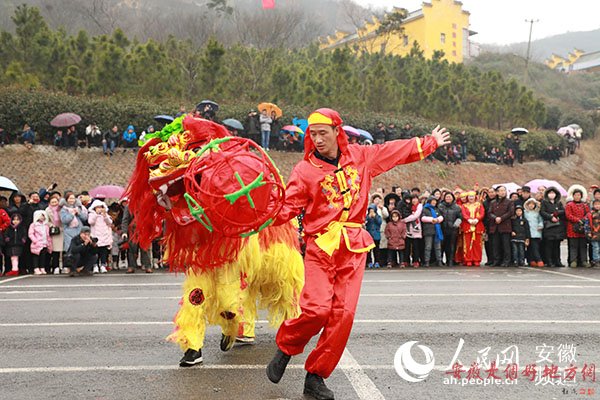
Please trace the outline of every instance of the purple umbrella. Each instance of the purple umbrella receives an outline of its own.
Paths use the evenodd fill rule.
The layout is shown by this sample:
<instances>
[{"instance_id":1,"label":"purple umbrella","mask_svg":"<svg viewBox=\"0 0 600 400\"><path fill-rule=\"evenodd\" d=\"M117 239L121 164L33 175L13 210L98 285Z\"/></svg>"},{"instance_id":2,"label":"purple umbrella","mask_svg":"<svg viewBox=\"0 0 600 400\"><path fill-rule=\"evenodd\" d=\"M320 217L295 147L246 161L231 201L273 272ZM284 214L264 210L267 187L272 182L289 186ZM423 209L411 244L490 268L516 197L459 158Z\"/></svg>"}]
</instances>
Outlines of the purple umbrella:
<instances>
[{"instance_id":1,"label":"purple umbrella","mask_svg":"<svg viewBox=\"0 0 600 400\"><path fill-rule=\"evenodd\" d=\"M568 135L575 136L575 131L572 127L569 126L565 127L561 127L556 133L562 136Z\"/></svg>"},{"instance_id":2,"label":"purple umbrella","mask_svg":"<svg viewBox=\"0 0 600 400\"><path fill-rule=\"evenodd\" d=\"M351 126L343 126L343 130L345 131L348 136L352 136L355 137L360 138L361 136L360 132L355 128Z\"/></svg>"},{"instance_id":3,"label":"purple umbrella","mask_svg":"<svg viewBox=\"0 0 600 400\"><path fill-rule=\"evenodd\" d=\"M69 127L77 124L81 121L81 117L79 115L72 113L63 113L58 115L50 122L51 126L56 127Z\"/></svg>"},{"instance_id":4,"label":"purple umbrella","mask_svg":"<svg viewBox=\"0 0 600 400\"><path fill-rule=\"evenodd\" d=\"M526 184L525 186L529 186L531 188L531 192L537 192L539 187L543 186L547 188L552 187L556 187L554 188L558 189L562 196L567 196L567 190L564 189L557 181L544 179L534 179Z\"/></svg>"},{"instance_id":5,"label":"purple umbrella","mask_svg":"<svg viewBox=\"0 0 600 400\"><path fill-rule=\"evenodd\" d=\"M115 185L105 185L99 186L94 188L89 191L90 196L96 198L107 198L120 199L123 195L125 191L123 187Z\"/></svg>"}]
</instances>

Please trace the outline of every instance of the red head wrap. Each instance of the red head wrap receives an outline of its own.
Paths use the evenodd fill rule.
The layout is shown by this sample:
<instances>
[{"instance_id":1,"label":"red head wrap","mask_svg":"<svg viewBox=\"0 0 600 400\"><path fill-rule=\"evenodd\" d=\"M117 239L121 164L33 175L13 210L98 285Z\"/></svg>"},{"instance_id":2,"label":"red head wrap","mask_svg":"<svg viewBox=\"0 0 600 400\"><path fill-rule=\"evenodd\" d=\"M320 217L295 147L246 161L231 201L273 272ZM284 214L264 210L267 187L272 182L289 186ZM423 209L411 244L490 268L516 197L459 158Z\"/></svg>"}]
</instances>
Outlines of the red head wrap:
<instances>
[{"instance_id":1,"label":"red head wrap","mask_svg":"<svg viewBox=\"0 0 600 400\"><path fill-rule=\"evenodd\" d=\"M328 108L320 108L309 115L308 120L308 127L306 131L304 142L305 155L304 158L308 159L311 153L315 152L315 146L310 135L310 126L320 124L329 125L333 127L338 127L339 131L337 138L337 142L341 153L343 153L347 150L348 144L348 138L342 127L343 122L338 112Z\"/></svg>"}]
</instances>

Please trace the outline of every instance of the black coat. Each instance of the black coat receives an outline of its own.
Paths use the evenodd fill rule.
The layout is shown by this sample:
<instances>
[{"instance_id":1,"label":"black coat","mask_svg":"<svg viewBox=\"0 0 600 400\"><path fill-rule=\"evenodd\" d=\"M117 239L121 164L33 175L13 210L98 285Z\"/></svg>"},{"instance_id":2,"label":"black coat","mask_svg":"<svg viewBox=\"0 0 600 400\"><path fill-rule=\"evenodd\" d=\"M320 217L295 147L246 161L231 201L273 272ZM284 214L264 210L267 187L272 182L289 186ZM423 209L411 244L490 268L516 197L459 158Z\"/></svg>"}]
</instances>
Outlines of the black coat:
<instances>
[{"instance_id":1,"label":"black coat","mask_svg":"<svg viewBox=\"0 0 600 400\"><path fill-rule=\"evenodd\" d=\"M512 221L512 232L515 235L511 235L511 240L524 241L530 238L530 230L528 221L526 220L524 216L519 217L515 217Z\"/></svg>"},{"instance_id":2,"label":"black coat","mask_svg":"<svg viewBox=\"0 0 600 400\"><path fill-rule=\"evenodd\" d=\"M462 211L460 207L453 201L450 205L444 201L442 201L439 206L439 210L440 214L444 217L444 221L442 223L442 228L443 232L453 232L458 230L458 227L454 227L455 222L459 219L462 221Z\"/></svg>"},{"instance_id":3,"label":"black coat","mask_svg":"<svg viewBox=\"0 0 600 400\"><path fill-rule=\"evenodd\" d=\"M544 222L544 227L542 233L544 239L553 240L563 240L566 236L565 210L563 205L560 201L560 193L553 203L545 196L544 200L541 201L540 214ZM559 219L559 224L554 224L550 221L554 215Z\"/></svg>"}]
</instances>

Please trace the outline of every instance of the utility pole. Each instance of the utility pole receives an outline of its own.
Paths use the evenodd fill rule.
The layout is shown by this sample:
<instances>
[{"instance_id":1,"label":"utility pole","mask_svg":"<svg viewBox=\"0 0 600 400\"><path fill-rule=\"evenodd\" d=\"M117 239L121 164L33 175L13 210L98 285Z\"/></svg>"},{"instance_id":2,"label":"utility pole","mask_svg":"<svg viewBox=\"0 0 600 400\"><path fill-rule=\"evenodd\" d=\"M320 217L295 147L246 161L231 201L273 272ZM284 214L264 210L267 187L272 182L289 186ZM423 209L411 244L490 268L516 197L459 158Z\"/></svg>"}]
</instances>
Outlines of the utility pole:
<instances>
[{"instance_id":1,"label":"utility pole","mask_svg":"<svg viewBox=\"0 0 600 400\"><path fill-rule=\"evenodd\" d=\"M538 20L540 19L533 20L535 19L530 19L532 20L525 20L525 22L530 23L530 28L528 44L527 50L526 63L526 70L527 72L528 68L530 57L531 42L532 36L533 24L540 21Z\"/></svg>"}]
</instances>

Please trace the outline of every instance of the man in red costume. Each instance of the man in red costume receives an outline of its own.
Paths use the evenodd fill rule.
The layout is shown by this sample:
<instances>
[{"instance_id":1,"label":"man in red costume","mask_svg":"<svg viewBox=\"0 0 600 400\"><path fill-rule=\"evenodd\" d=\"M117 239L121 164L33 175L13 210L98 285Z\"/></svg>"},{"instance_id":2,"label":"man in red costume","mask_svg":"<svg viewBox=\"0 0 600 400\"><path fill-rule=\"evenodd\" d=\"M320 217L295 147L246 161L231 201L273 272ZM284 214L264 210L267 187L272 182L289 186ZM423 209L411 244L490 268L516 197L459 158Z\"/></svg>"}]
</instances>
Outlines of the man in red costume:
<instances>
[{"instance_id":1,"label":"man in red costume","mask_svg":"<svg viewBox=\"0 0 600 400\"><path fill-rule=\"evenodd\" d=\"M307 358L305 365L307 373L303 392L318 399L334 399L333 393L324 383L323 378L328 378L341 358L350 333L359 296L367 252L374 246L371 236L361 227L365 219L372 179L398 165L422 160L438 148L449 143L449 133L438 127L427 137L393 141L380 145L369 146L349 145L339 114L334 110L322 108L309 115L304 158L293 170L287 187L285 204L275 223L281 224L304 212L303 223L306 243L305 268L305 283L300 302L302 313L298 318L285 321L276 335L278 351L267 368L267 376L274 383L279 382L291 357L301 353L311 338L323 329L316 347Z\"/></svg>"}]
</instances>

